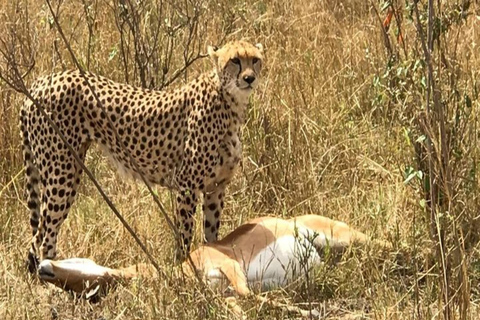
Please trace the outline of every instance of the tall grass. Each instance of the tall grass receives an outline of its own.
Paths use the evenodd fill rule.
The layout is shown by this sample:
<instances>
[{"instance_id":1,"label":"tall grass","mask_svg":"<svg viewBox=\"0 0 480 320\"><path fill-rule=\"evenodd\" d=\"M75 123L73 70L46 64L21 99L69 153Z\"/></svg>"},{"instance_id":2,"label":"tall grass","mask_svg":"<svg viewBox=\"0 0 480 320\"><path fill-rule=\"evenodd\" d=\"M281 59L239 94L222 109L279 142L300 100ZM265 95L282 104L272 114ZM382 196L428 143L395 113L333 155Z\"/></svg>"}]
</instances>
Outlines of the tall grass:
<instances>
[{"instance_id":1,"label":"tall grass","mask_svg":"<svg viewBox=\"0 0 480 320\"><path fill-rule=\"evenodd\" d=\"M443 2L432 17L439 31L433 45L431 81L417 26L421 25L428 34L428 2L419 4L419 20L415 15L413 3L309 0L244 2L240 1L110 1L55 1L55 11L71 46L84 68L117 81L148 87L178 86L211 67L208 58L202 58L207 45L242 38L264 44L266 59L260 88L254 93L243 134L244 156L242 169L229 188L221 233L226 233L248 219L261 215L293 216L297 214L316 213L343 220L373 237L390 240L396 250L387 256L374 252L352 251L337 266L325 265L308 284L298 284L272 295L300 304L308 302L331 318L421 319L440 318L476 319L478 311L480 269L478 219L477 128L480 57L478 45L478 4L471 3L469 8ZM23 97L0 81L0 317L4 319L91 319L221 318L231 316L219 303L207 303L209 295L180 282L178 288L147 280L121 288L97 304L78 300L29 278L23 264L30 239L28 215L23 196L23 180L17 117ZM13 55L28 84L39 76L74 66L44 1L0 0L0 49ZM117 221L86 178L59 238L59 257L90 257L112 267L146 260L132 239ZM121 179L98 151L93 147L87 156L87 164L118 207L167 270L171 267L174 239L143 185ZM248 300L241 302L250 318L282 318L293 316ZM441 94L438 102L429 99L433 112L444 111L444 116L426 115L426 90L433 82ZM388 30L381 27L388 10L394 10L399 20L394 19ZM159 188L160 196L171 213L171 193ZM0 55L0 73L8 75L11 70L4 55ZM433 198L431 186L437 186Z\"/></svg>"}]
</instances>

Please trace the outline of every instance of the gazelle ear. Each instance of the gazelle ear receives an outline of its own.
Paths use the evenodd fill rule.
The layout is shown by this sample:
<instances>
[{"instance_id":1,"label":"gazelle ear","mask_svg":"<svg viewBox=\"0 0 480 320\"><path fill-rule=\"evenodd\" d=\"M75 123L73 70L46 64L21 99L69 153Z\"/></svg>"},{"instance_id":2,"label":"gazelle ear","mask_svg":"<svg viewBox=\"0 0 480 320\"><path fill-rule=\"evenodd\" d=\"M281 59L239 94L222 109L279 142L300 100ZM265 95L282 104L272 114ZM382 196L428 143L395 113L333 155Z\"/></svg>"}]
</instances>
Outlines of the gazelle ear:
<instances>
[{"instance_id":1,"label":"gazelle ear","mask_svg":"<svg viewBox=\"0 0 480 320\"><path fill-rule=\"evenodd\" d=\"M218 47L214 46L208 46L207 49L208 54L212 59L216 61L218 57L217 50L218 52Z\"/></svg>"},{"instance_id":2,"label":"gazelle ear","mask_svg":"<svg viewBox=\"0 0 480 320\"><path fill-rule=\"evenodd\" d=\"M263 45L260 43L258 43L254 46L261 52L263 52Z\"/></svg>"}]
</instances>

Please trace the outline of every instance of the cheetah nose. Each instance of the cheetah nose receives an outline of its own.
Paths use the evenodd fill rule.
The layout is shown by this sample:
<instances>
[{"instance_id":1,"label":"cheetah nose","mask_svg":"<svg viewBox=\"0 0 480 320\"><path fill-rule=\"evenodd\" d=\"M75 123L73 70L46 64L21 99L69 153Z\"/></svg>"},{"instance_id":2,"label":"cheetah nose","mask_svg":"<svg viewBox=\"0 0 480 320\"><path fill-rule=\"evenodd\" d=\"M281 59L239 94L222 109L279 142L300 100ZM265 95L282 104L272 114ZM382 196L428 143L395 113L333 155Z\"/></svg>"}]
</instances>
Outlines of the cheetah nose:
<instances>
[{"instance_id":1,"label":"cheetah nose","mask_svg":"<svg viewBox=\"0 0 480 320\"><path fill-rule=\"evenodd\" d=\"M255 76L249 75L248 76L244 76L243 80L249 84L252 84L255 80Z\"/></svg>"}]
</instances>

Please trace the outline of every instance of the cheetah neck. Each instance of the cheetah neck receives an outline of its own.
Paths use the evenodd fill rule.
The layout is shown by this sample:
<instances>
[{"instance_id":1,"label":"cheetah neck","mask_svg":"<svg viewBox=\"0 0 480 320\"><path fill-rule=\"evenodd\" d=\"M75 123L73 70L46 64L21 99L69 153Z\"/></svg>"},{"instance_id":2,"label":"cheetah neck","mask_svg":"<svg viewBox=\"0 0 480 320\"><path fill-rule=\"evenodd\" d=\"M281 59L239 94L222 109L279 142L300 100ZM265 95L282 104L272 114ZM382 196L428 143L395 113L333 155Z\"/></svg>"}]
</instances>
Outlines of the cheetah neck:
<instances>
[{"instance_id":1,"label":"cheetah neck","mask_svg":"<svg viewBox=\"0 0 480 320\"><path fill-rule=\"evenodd\" d=\"M217 71L213 70L209 75L209 77L214 84L220 94L221 98L227 109L231 110L232 118L236 118L240 125L244 122L244 116L249 102L250 92L244 92L236 87L236 86L232 88L231 82L229 85L225 85L222 81Z\"/></svg>"}]
</instances>

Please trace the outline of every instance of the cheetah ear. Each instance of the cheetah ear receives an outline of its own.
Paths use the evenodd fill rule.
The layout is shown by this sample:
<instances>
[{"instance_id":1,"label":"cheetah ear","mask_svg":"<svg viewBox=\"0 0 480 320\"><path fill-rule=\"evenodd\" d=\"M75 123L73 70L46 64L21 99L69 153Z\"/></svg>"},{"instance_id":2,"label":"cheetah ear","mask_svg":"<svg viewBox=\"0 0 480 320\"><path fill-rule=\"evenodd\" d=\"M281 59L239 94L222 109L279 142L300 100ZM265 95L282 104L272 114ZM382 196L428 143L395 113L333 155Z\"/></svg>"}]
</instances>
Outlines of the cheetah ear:
<instances>
[{"instance_id":1,"label":"cheetah ear","mask_svg":"<svg viewBox=\"0 0 480 320\"><path fill-rule=\"evenodd\" d=\"M218 52L218 47L216 46L208 46L207 49L208 54L212 59L216 61L216 60L218 57L217 50Z\"/></svg>"},{"instance_id":2,"label":"cheetah ear","mask_svg":"<svg viewBox=\"0 0 480 320\"><path fill-rule=\"evenodd\" d=\"M261 52L263 52L263 45L261 43L257 43L256 45L255 43L255 47Z\"/></svg>"}]
</instances>

